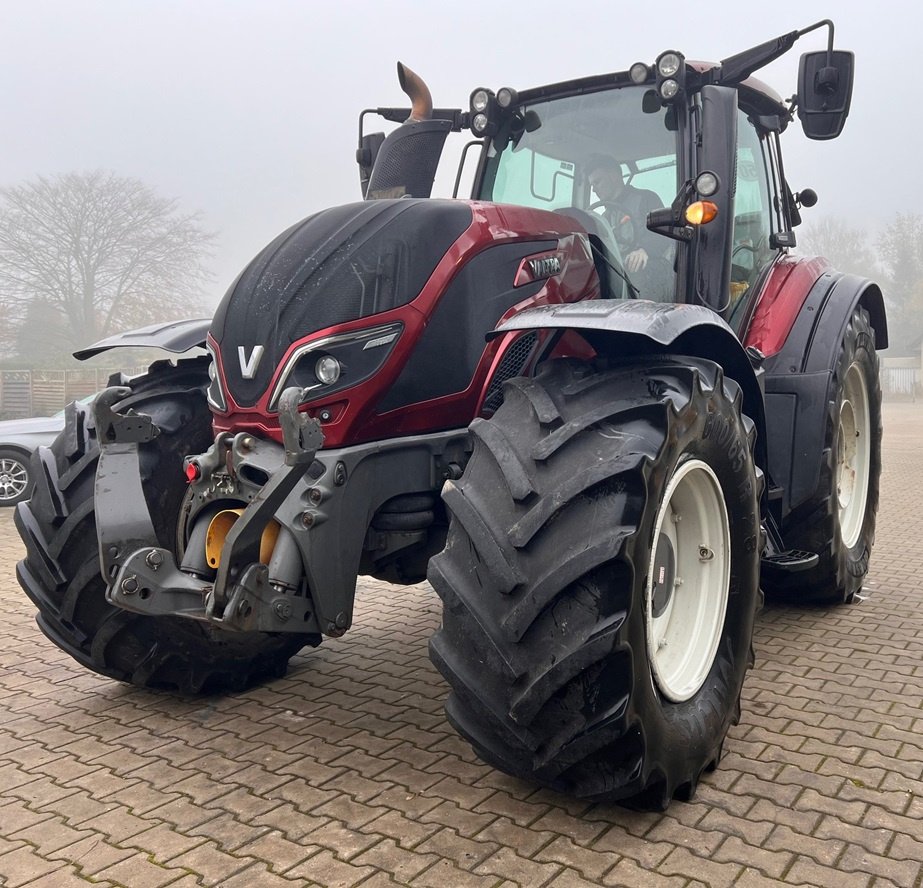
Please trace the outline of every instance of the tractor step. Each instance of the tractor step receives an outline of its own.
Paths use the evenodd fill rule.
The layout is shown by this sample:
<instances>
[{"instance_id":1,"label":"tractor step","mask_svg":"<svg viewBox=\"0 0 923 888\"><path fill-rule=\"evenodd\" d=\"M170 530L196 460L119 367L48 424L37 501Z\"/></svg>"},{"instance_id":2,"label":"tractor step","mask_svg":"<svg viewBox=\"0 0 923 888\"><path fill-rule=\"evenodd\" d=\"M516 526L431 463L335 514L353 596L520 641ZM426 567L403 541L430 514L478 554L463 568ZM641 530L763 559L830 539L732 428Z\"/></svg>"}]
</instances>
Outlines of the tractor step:
<instances>
[{"instance_id":1,"label":"tractor step","mask_svg":"<svg viewBox=\"0 0 923 888\"><path fill-rule=\"evenodd\" d=\"M819 554L800 550L787 550L772 555L764 556L761 560L762 571L771 574L788 574L802 572L816 567L819 562Z\"/></svg>"}]
</instances>

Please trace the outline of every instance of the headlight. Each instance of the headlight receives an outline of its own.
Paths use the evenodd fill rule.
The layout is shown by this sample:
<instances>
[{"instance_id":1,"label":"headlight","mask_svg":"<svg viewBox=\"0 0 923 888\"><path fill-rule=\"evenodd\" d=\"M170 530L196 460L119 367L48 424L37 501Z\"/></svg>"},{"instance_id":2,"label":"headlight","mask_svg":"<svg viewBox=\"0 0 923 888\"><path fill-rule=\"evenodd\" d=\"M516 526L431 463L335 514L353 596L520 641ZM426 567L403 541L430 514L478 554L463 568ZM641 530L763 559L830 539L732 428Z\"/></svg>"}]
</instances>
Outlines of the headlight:
<instances>
[{"instance_id":1,"label":"headlight","mask_svg":"<svg viewBox=\"0 0 923 888\"><path fill-rule=\"evenodd\" d=\"M500 107L504 109L512 107L518 100L518 95L516 91L508 87L501 87L497 93L497 102Z\"/></svg>"},{"instance_id":2,"label":"headlight","mask_svg":"<svg viewBox=\"0 0 923 888\"><path fill-rule=\"evenodd\" d=\"M658 70L661 76L666 78L675 76L680 69L681 63L680 57L677 53L671 52L665 52L659 59L657 64Z\"/></svg>"},{"instance_id":3,"label":"headlight","mask_svg":"<svg viewBox=\"0 0 923 888\"><path fill-rule=\"evenodd\" d=\"M220 412L227 412L227 402L221 384L220 377L218 371L218 362L213 348L211 343L207 343L206 348L211 359L208 368L208 373L210 378L210 382L207 391L207 401L212 408Z\"/></svg>"},{"instance_id":4,"label":"headlight","mask_svg":"<svg viewBox=\"0 0 923 888\"><path fill-rule=\"evenodd\" d=\"M674 98L679 91L679 85L677 81L673 79L663 80L660 86L660 94L663 99L668 100Z\"/></svg>"},{"instance_id":5,"label":"headlight","mask_svg":"<svg viewBox=\"0 0 923 888\"><path fill-rule=\"evenodd\" d=\"M394 323L332 336L307 342L295 349L286 362L273 390L268 407L272 411L277 410L279 398L284 388L297 385L306 391L306 400L321 398L363 382L380 369L392 351L403 329L403 324Z\"/></svg>"},{"instance_id":6,"label":"headlight","mask_svg":"<svg viewBox=\"0 0 923 888\"><path fill-rule=\"evenodd\" d=\"M648 79L650 75L650 69L648 65L641 62L637 62L632 65L629 71L629 75L632 82L639 85L645 83Z\"/></svg>"},{"instance_id":7,"label":"headlight","mask_svg":"<svg viewBox=\"0 0 923 888\"><path fill-rule=\"evenodd\" d=\"M339 380L341 373L341 366L338 360L329 354L318 359L315 368L315 374L318 380L325 385L332 385Z\"/></svg>"},{"instance_id":8,"label":"headlight","mask_svg":"<svg viewBox=\"0 0 923 888\"><path fill-rule=\"evenodd\" d=\"M471 107L474 112L483 112L487 110L490 102L490 92L487 90L482 88L473 92L471 99Z\"/></svg>"}]
</instances>

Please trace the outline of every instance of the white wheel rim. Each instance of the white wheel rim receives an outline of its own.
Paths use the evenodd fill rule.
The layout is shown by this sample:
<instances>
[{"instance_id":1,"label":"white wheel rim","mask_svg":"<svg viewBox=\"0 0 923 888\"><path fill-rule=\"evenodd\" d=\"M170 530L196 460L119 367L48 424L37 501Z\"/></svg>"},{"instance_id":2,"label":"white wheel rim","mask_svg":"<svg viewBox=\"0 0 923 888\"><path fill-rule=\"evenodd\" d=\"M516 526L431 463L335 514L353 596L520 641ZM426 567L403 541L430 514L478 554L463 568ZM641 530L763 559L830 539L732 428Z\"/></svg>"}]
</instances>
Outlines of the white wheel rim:
<instances>
[{"instance_id":1,"label":"white wheel rim","mask_svg":"<svg viewBox=\"0 0 923 888\"><path fill-rule=\"evenodd\" d=\"M862 369L858 363L852 363L848 369L844 381L843 395L840 407L836 459L836 485L840 528L843 544L851 549L859 540L865 515L868 493L871 436L868 394Z\"/></svg>"},{"instance_id":2,"label":"white wheel rim","mask_svg":"<svg viewBox=\"0 0 923 888\"><path fill-rule=\"evenodd\" d=\"M671 702L682 702L694 696L703 685L716 655L726 616L730 575L730 539L728 515L720 484L713 470L701 460L690 459L680 465L671 478L658 511L646 584L645 618L648 653L653 677L658 689Z\"/></svg>"},{"instance_id":3,"label":"white wheel rim","mask_svg":"<svg viewBox=\"0 0 923 888\"><path fill-rule=\"evenodd\" d=\"M28 485L28 472L24 464L15 458L2 458L0 462L0 502L14 500L24 493Z\"/></svg>"}]
</instances>

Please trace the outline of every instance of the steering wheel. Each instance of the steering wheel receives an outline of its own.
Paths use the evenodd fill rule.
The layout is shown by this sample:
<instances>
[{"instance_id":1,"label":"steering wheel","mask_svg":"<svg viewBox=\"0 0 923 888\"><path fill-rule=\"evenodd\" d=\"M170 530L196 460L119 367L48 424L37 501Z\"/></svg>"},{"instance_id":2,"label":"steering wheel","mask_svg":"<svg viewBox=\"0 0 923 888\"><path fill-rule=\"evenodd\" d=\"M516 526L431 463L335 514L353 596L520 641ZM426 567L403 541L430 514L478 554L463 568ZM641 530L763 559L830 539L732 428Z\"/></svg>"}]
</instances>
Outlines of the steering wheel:
<instances>
[{"instance_id":1,"label":"steering wheel","mask_svg":"<svg viewBox=\"0 0 923 888\"><path fill-rule=\"evenodd\" d=\"M758 255L759 250L759 246L746 242L742 242L733 248L731 256L732 264L735 256L740 252L745 251L743 250L749 251L753 254L754 258Z\"/></svg>"},{"instance_id":2,"label":"steering wheel","mask_svg":"<svg viewBox=\"0 0 923 888\"><path fill-rule=\"evenodd\" d=\"M597 209L602 207L607 209L616 207L616 202L612 200L597 200L588 207L588 211L593 211Z\"/></svg>"}]
</instances>

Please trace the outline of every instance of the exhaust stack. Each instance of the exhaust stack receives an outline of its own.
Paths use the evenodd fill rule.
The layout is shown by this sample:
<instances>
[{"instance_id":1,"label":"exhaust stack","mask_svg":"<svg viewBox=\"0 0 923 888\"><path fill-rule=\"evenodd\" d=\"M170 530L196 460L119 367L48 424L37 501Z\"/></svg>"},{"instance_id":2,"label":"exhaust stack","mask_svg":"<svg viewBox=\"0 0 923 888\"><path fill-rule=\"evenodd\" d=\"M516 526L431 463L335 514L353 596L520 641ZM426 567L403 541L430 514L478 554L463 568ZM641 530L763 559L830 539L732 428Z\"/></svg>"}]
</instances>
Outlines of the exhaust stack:
<instances>
[{"instance_id":1,"label":"exhaust stack","mask_svg":"<svg viewBox=\"0 0 923 888\"><path fill-rule=\"evenodd\" d=\"M431 92L420 76L402 63L398 61L397 68L400 87L411 100L412 104L411 113L406 122L418 122L431 119L433 107Z\"/></svg>"},{"instance_id":2,"label":"exhaust stack","mask_svg":"<svg viewBox=\"0 0 923 888\"><path fill-rule=\"evenodd\" d=\"M379 150L368 183L366 199L400 198L404 197L425 198L430 197L437 167L445 141L452 125L450 120L432 118L433 105L430 91L420 76L399 62L396 68L401 88L413 102L409 119L386 137Z\"/></svg>"}]
</instances>

